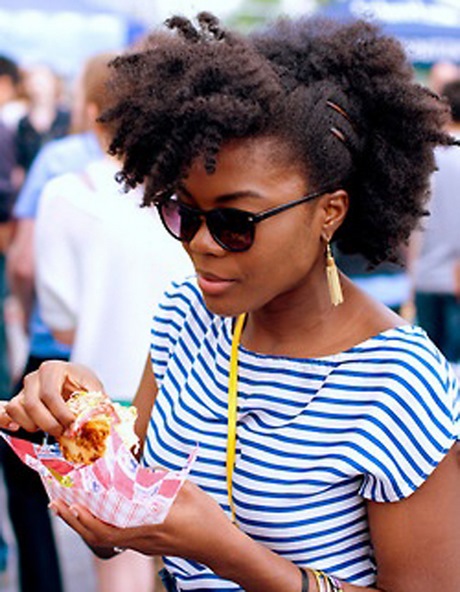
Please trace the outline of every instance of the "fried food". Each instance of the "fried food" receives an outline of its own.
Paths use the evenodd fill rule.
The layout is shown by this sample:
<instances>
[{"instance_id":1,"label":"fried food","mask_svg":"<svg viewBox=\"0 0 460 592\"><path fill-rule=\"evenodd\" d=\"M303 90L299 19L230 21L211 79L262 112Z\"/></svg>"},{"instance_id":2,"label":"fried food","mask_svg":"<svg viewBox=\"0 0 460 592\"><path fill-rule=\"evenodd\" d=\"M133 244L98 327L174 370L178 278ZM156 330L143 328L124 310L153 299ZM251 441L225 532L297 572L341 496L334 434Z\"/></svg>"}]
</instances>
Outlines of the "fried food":
<instances>
[{"instance_id":1,"label":"fried food","mask_svg":"<svg viewBox=\"0 0 460 592\"><path fill-rule=\"evenodd\" d=\"M139 442L134 430L134 425L137 415L136 407L124 407L117 403L112 402L106 394L98 391L77 391L67 400L66 404L76 417L74 423L57 439L65 459L77 465L89 465L105 454L107 443L107 439L111 432L112 428L116 430L127 447L132 450L138 448Z\"/></svg>"}]
</instances>

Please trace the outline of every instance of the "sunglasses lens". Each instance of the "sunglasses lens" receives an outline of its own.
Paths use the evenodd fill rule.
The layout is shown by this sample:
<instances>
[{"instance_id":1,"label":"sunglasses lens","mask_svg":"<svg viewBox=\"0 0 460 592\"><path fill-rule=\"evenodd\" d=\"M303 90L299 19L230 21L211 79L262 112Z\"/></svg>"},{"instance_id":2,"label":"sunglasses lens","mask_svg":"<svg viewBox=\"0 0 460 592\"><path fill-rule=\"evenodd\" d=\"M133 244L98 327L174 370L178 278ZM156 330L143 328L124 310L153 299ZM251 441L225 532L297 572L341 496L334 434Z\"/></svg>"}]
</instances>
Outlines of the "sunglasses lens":
<instances>
[{"instance_id":1,"label":"sunglasses lens","mask_svg":"<svg viewBox=\"0 0 460 592\"><path fill-rule=\"evenodd\" d=\"M215 240L228 251L237 252L245 251L251 247L254 239L255 227L247 212L230 208L219 208L209 211L205 216L209 231ZM164 225L170 234L180 241L191 242L200 227L203 214L171 198L158 204L159 212Z\"/></svg>"},{"instance_id":2,"label":"sunglasses lens","mask_svg":"<svg viewBox=\"0 0 460 592\"><path fill-rule=\"evenodd\" d=\"M191 241L198 230L201 223L200 217L185 207L177 201L173 199L169 199L159 205L159 209L162 220L168 231L176 238L182 241L187 242Z\"/></svg>"},{"instance_id":3,"label":"sunglasses lens","mask_svg":"<svg viewBox=\"0 0 460 592\"><path fill-rule=\"evenodd\" d=\"M240 210L229 208L211 210L207 220L209 229L212 235L222 247L230 251L237 252L245 251L251 247L254 237L254 224L249 218L247 213Z\"/></svg>"}]
</instances>

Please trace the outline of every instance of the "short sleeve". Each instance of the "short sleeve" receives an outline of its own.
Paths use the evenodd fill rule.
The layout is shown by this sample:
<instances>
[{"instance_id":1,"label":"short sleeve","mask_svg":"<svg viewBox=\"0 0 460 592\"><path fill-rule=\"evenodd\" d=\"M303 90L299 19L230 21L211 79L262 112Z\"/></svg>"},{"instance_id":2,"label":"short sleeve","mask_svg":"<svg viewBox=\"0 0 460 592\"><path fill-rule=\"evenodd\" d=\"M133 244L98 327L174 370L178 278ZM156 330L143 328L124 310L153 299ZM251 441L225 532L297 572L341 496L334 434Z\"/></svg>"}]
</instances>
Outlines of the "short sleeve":
<instances>
[{"instance_id":1,"label":"short sleeve","mask_svg":"<svg viewBox=\"0 0 460 592\"><path fill-rule=\"evenodd\" d=\"M460 410L458 381L450 365L419 328L411 337L405 349L398 350L398 354L382 375L382 382L379 397L374 406L375 410L369 424L381 426L378 433L378 454L368 456L360 493L364 498L379 502L397 501L409 496L428 478L460 436ZM370 449L375 435L369 430L367 437Z\"/></svg>"},{"instance_id":2,"label":"short sleeve","mask_svg":"<svg viewBox=\"0 0 460 592\"><path fill-rule=\"evenodd\" d=\"M173 282L165 292L158 306L152 322L151 339L151 359L156 380L160 386L169 361L173 353L184 329L190 321L190 317L198 318L205 310L201 295L194 279L188 279L183 282Z\"/></svg>"}]
</instances>

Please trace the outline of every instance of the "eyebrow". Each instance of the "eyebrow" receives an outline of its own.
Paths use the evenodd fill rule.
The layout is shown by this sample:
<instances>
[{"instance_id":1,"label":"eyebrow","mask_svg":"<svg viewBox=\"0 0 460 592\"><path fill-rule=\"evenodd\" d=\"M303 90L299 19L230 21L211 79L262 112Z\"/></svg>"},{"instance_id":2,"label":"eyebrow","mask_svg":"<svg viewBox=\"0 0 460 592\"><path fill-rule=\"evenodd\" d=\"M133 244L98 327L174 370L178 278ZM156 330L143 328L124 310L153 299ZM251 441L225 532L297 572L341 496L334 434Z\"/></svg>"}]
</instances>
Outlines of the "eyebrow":
<instances>
[{"instance_id":1,"label":"eyebrow","mask_svg":"<svg viewBox=\"0 0 460 592\"><path fill-rule=\"evenodd\" d=\"M225 203L241 197L253 197L260 198L263 196L259 193L254 191L248 190L243 190L221 195L216 197L216 203L219 204ZM183 193L187 197L195 201L193 194L189 191L180 183L177 188L178 191Z\"/></svg>"}]
</instances>

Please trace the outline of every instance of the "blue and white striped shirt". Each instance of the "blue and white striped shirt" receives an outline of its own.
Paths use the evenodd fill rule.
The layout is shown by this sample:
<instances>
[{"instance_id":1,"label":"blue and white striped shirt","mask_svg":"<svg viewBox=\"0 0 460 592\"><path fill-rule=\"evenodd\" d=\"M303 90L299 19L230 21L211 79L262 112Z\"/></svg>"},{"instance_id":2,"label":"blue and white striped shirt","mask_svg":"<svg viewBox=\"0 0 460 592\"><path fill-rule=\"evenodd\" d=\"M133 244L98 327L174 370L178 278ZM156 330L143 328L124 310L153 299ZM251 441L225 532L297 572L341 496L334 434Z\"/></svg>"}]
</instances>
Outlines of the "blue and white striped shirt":
<instances>
[{"instance_id":1,"label":"blue and white striped shirt","mask_svg":"<svg viewBox=\"0 0 460 592\"><path fill-rule=\"evenodd\" d=\"M317 359L302 359L258 354L239 346L237 451L233 485L236 514L240 528L255 540L301 566L317 567L356 585L373 585L376 575L364 500L391 502L411 495L427 478L460 435L458 384L448 364L419 327L406 326L390 329L343 352ZM233 319L209 313L194 280L189 280L168 290L155 318L152 331L152 364L160 390L151 418L144 454L144 463L174 469L181 467L198 441L199 455L190 478L216 499L230 516L226 486L227 393ZM236 584L219 578L204 566L180 558L165 558L166 567L176 578L181 590L241 590Z\"/></svg>"}]
</instances>

